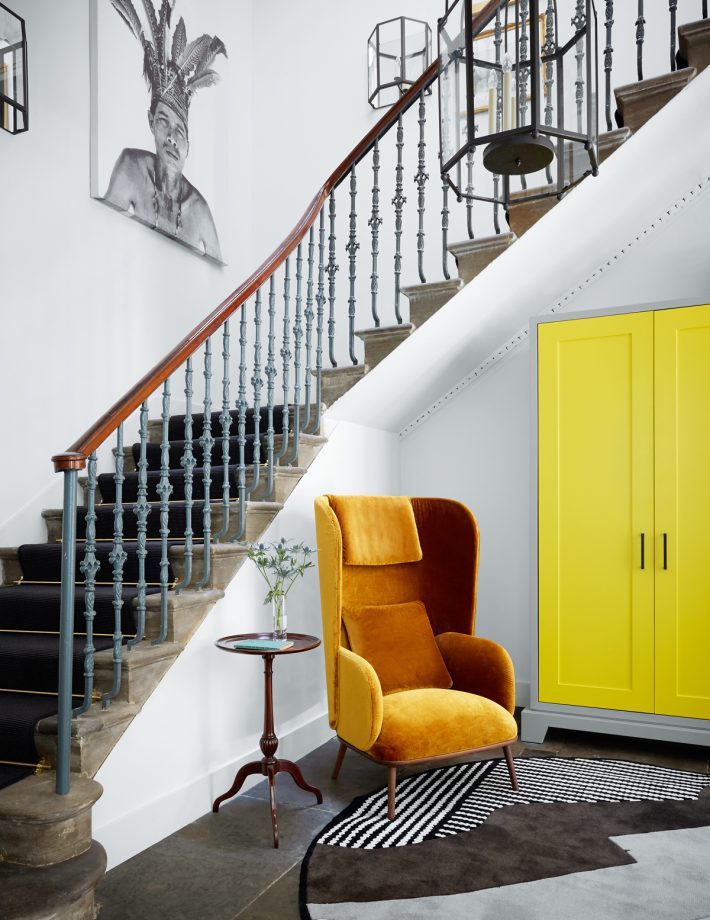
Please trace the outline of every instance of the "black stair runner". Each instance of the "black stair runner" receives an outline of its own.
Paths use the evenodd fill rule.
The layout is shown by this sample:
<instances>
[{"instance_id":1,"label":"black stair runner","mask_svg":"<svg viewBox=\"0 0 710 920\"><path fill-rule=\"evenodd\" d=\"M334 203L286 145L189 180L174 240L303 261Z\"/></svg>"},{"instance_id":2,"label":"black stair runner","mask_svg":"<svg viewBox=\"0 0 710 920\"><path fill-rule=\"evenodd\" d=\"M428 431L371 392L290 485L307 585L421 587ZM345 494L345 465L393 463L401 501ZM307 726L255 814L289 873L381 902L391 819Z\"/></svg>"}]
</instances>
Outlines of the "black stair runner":
<instances>
[{"instance_id":1,"label":"black stair runner","mask_svg":"<svg viewBox=\"0 0 710 920\"><path fill-rule=\"evenodd\" d=\"M17 552L23 579L19 583L0 586L0 789L32 773L39 759L34 739L36 722L57 713L58 655L60 604L61 546L59 542L22 545ZM96 651L112 647L115 620L111 554L114 526L115 485L112 474L100 475L96 511L96 559L101 564L96 577L94 635ZM128 554L123 570L121 629L125 640L135 635L134 604L138 593L137 520L133 506L137 498L138 473L126 472L123 487L123 550ZM148 500L153 503L147 518L146 594L159 592L161 547L158 485L160 480L161 444L149 443L146 451L148 463ZM169 456L171 493L168 520L171 544L181 542L187 524L184 497L185 476L180 464L185 445L185 416L173 416L169 421ZM73 670L74 704L79 706L84 693L85 596L80 566L85 550L86 514L83 508L78 508ZM198 441L203 429L203 417L196 414L193 418L193 449L197 465L193 472L193 499L192 528L197 545L202 537L204 498L202 454ZM212 450L211 501L222 500L224 478L222 424L219 413L212 414L212 433L216 440ZM228 474L231 500L238 496L239 441L237 435L238 413L231 411ZM251 409L247 415L244 462L251 465L254 454L254 417ZM283 409L279 405L272 410L277 449L280 445ZM260 417L261 461L267 460L264 440L268 422L265 408ZM136 463L140 458L140 444L133 445L131 452ZM175 578L171 569L168 576L171 584Z\"/></svg>"}]
</instances>

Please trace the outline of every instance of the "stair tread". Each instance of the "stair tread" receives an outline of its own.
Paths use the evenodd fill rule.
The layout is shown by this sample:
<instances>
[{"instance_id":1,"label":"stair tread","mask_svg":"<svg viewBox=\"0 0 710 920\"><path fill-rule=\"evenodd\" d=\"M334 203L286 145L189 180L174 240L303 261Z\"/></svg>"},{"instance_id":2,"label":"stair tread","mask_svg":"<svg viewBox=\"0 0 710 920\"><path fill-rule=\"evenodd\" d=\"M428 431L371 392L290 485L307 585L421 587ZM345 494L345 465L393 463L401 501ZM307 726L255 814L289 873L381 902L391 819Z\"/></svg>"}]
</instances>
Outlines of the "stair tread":
<instances>
[{"instance_id":1,"label":"stair tread","mask_svg":"<svg viewBox=\"0 0 710 920\"><path fill-rule=\"evenodd\" d=\"M39 758L34 742L34 727L40 719L57 714L57 697L31 693L11 693L0 690L0 760L8 760L29 763L37 763Z\"/></svg>"},{"instance_id":2,"label":"stair tread","mask_svg":"<svg viewBox=\"0 0 710 920\"><path fill-rule=\"evenodd\" d=\"M19 690L31 693L57 693L58 683L59 636L36 633L30 634L0 633L0 680L3 690ZM74 693L83 690L84 650L87 640L83 637L74 637L72 655ZM96 651L112 647L112 639L96 637L93 643Z\"/></svg>"}]
</instances>

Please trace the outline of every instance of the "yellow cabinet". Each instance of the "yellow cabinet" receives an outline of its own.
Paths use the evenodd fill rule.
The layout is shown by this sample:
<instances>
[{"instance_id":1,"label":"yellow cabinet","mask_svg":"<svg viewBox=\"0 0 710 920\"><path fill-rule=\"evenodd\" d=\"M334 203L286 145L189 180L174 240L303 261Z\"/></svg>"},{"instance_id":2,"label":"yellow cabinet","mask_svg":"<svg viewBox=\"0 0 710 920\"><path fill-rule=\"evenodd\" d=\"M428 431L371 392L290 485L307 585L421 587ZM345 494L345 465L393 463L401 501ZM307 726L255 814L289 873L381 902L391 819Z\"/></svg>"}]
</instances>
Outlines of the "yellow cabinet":
<instances>
[{"instance_id":1,"label":"yellow cabinet","mask_svg":"<svg viewBox=\"0 0 710 920\"><path fill-rule=\"evenodd\" d=\"M538 327L538 566L539 701L547 703L710 719L710 306L598 317L543 324Z\"/></svg>"}]
</instances>

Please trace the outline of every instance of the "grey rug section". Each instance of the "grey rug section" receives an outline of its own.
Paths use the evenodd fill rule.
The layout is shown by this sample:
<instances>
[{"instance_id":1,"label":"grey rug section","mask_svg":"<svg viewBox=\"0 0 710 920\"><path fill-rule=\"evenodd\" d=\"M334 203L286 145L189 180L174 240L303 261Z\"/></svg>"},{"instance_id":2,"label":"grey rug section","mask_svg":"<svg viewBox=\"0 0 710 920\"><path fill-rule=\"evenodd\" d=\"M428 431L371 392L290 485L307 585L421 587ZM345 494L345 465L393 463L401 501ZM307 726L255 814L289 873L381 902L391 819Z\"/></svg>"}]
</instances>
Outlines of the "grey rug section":
<instances>
[{"instance_id":1,"label":"grey rug section","mask_svg":"<svg viewBox=\"0 0 710 920\"><path fill-rule=\"evenodd\" d=\"M308 904L313 920L431 920L490 920L503 917L507 920L640 920L708 920L710 914L710 827L701 827L622 836L611 839L637 860L633 864L567 875L470 893L412 899L332 904Z\"/></svg>"}]
</instances>

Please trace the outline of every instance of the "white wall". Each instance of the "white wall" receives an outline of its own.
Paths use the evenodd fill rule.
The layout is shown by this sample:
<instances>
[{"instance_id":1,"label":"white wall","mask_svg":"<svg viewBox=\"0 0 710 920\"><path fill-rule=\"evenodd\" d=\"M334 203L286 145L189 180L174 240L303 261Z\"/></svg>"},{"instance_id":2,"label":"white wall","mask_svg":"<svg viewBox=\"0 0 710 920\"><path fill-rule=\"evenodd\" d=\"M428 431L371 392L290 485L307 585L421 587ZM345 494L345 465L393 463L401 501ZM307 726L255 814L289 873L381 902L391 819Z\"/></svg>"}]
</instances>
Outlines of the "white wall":
<instances>
[{"instance_id":1,"label":"white wall","mask_svg":"<svg viewBox=\"0 0 710 920\"><path fill-rule=\"evenodd\" d=\"M232 225L225 269L217 266L90 198L89 1L16 0L12 8L27 20L30 130L19 137L0 132L0 271L2 275L0 355L3 443L15 445L12 455L6 450L0 480L0 546L45 539L39 509L61 504L61 485L50 464L50 455L63 451L236 286L252 267L249 226L251 222L250 149L244 142L244 126L251 123L251 2L238 0L225 6L223 20L228 22L229 65L225 70L230 102L227 126L232 181L228 191ZM140 72L142 62L137 44L133 66Z\"/></svg>"},{"instance_id":2,"label":"white wall","mask_svg":"<svg viewBox=\"0 0 710 920\"><path fill-rule=\"evenodd\" d=\"M246 562L230 585L223 600L215 607L95 776L105 789L93 812L94 835L107 849L110 868L211 810L212 801L230 787L235 774L242 763L262 757L257 746L262 727L263 669L262 659L228 655L213 647L219 636L270 628L270 608L263 605L264 585L254 566ZM396 436L344 422L330 429L329 440L263 539L270 541L284 537L302 539L315 548L313 501L322 493L400 494L398 444ZM328 724L322 649L276 661L274 673L274 702L280 756L296 759L333 736ZM292 590L287 601L289 630L322 635L317 571L313 569Z\"/></svg>"}]
</instances>

